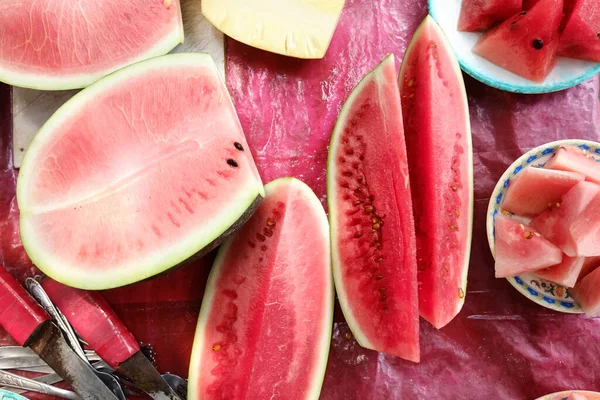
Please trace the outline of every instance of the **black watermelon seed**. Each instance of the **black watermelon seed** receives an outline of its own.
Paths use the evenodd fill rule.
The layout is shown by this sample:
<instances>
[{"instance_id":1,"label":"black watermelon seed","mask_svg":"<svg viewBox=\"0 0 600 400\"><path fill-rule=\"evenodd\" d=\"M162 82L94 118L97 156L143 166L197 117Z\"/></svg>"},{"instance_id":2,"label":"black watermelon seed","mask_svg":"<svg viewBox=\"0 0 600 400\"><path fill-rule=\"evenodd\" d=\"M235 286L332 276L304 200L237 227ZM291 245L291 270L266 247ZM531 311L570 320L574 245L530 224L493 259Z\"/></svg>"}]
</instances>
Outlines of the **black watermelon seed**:
<instances>
[{"instance_id":1,"label":"black watermelon seed","mask_svg":"<svg viewBox=\"0 0 600 400\"><path fill-rule=\"evenodd\" d=\"M534 39L532 43L533 47L537 50L541 50L543 48L544 44L543 40L539 39Z\"/></svg>"},{"instance_id":2,"label":"black watermelon seed","mask_svg":"<svg viewBox=\"0 0 600 400\"><path fill-rule=\"evenodd\" d=\"M244 151L243 145L238 142L235 142L234 145L237 150Z\"/></svg>"},{"instance_id":3,"label":"black watermelon seed","mask_svg":"<svg viewBox=\"0 0 600 400\"><path fill-rule=\"evenodd\" d=\"M227 162L230 166L234 167L238 167L238 162L233 159L228 159Z\"/></svg>"},{"instance_id":4,"label":"black watermelon seed","mask_svg":"<svg viewBox=\"0 0 600 400\"><path fill-rule=\"evenodd\" d=\"M523 11L517 15L522 16L523 16L527 14L527 11Z\"/></svg>"}]
</instances>

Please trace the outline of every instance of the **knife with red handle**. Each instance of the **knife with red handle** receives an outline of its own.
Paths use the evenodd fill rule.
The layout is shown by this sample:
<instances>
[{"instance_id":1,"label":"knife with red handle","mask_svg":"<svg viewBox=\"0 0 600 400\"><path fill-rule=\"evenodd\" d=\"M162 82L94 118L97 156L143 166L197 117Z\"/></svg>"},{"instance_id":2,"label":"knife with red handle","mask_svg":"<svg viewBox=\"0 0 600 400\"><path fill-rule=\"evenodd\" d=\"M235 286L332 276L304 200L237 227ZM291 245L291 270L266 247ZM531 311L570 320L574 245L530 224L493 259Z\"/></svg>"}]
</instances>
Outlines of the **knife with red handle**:
<instances>
[{"instance_id":1,"label":"knife with red handle","mask_svg":"<svg viewBox=\"0 0 600 400\"><path fill-rule=\"evenodd\" d=\"M51 279L46 277L41 282L42 287L55 305L63 314L76 331L102 359L114 369L116 374L130 381L149 395L154 399L167 400L181 400L141 351L139 345L133 335L126 327L99 292L71 288Z\"/></svg>"},{"instance_id":2,"label":"knife with red handle","mask_svg":"<svg viewBox=\"0 0 600 400\"><path fill-rule=\"evenodd\" d=\"M97 376L89 365L79 358L63 337L62 333L43 309L9 273L0 265L0 324L20 345L29 347L35 352L57 373L85 400L116 400L117 398L110 390Z\"/></svg>"}]
</instances>

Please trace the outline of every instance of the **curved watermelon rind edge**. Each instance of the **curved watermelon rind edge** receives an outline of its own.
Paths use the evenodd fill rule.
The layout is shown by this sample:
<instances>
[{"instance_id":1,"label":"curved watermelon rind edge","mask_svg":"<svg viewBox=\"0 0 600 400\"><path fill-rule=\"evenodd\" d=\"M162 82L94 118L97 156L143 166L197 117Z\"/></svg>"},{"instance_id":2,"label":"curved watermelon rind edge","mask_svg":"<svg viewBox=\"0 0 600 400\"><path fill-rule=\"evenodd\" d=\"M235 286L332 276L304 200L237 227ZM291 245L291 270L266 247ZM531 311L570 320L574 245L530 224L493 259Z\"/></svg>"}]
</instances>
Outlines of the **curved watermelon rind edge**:
<instances>
[{"instance_id":1,"label":"curved watermelon rind edge","mask_svg":"<svg viewBox=\"0 0 600 400\"><path fill-rule=\"evenodd\" d=\"M473 155L472 140L472 134L468 99L460 66L453 49L445 34L442 29L432 16L428 15L419 26L415 32L412 39L407 48L404 55L404 60L406 60L412 49L415 42L423 29L430 27L437 35L442 43L442 48L446 49L452 64L454 70L454 74L462 89L461 96L465 105L465 118L467 130L464 135L468 135L468 147L467 151L468 157L467 163L471 166L468 171L468 189L470 194L469 203L469 212L467 225L468 235L466 238L465 259L463 267L462 286L465 295L460 299L454 316L458 315L465 303L467 292L467 281L469 268L472 240L474 197ZM440 329L453 319L446 321L427 321L433 324L436 328ZM399 77L402 78L405 65L404 61L400 69Z\"/></svg>"},{"instance_id":2,"label":"curved watermelon rind edge","mask_svg":"<svg viewBox=\"0 0 600 400\"><path fill-rule=\"evenodd\" d=\"M199 380L201 376L200 365L205 344L203 332L206 328L215 293L214 288L217 281L220 277L223 261L233 243L233 236L225 241L219 249L208 278L198 319L191 355L190 367L188 377L188 398L200 400L203 398L201 393L197 393L193 384ZM319 369L315 373L314 378L316 382L311 391L304 400L318 400L325 375L332 335L335 293L333 279L330 267L330 285L329 298L327 302L327 308L325 313L329 322L327 332L323 332L323 337L320 346L323 357ZM305 193L305 198L315 206L322 213L323 229L323 237L329 241L329 224L323 206L310 187L300 180L292 177L284 177L272 181L265 186L265 197L274 191L280 185L287 184L296 186L301 191Z\"/></svg>"},{"instance_id":3,"label":"curved watermelon rind edge","mask_svg":"<svg viewBox=\"0 0 600 400\"><path fill-rule=\"evenodd\" d=\"M67 272L63 269L53 267L60 262L48 262L49 255L41 252L30 238L35 237L27 220L30 213L25 201L26 197L25 188L29 182L24 174L33 168L32 161L56 128L74 112L78 110L77 103L84 103L109 87L118 85L121 81L154 68L166 67L176 65L207 67L212 75L225 85L210 55L203 53L176 53L145 60L116 71L76 94L58 109L41 128L26 152L17 179L16 197L20 210L20 234L23 245L29 257L40 270L60 283L81 289L98 290L110 289L127 285L152 277L177 266L201 252L208 247L213 246L233 228L248 219L253 212L252 206L266 196L259 176L255 181L249 179L245 187L238 188L237 195L240 200L222 215L227 216L218 222L212 221L212 226L204 230L204 236L190 234L189 238L195 238L174 246L170 254L153 257L150 263L139 262L132 266L120 270L94 274L72 271ZM227 89L228 100L233 103Z\"/></svg>"},{"instance_id":4,"label":"curved watermelon rind edge","mask_svg":"<svg viewBox=\"0 0 600 400\"><path fill-rule=\"evenodd\" d=\"M31 72L27 73L21 73L5 68L0 63L0 81L13 86L30 89L49 91L56 91L82 89L87 87L104 78L132 65L167 54L180 44L184 42L184 29L181 11L180 9L178 22L170 32L160 41L156 43L149 49L124 63L111 68L88 74L79 74L68 77L57 77L45 74Z\"/></svg>"}]
</instances>

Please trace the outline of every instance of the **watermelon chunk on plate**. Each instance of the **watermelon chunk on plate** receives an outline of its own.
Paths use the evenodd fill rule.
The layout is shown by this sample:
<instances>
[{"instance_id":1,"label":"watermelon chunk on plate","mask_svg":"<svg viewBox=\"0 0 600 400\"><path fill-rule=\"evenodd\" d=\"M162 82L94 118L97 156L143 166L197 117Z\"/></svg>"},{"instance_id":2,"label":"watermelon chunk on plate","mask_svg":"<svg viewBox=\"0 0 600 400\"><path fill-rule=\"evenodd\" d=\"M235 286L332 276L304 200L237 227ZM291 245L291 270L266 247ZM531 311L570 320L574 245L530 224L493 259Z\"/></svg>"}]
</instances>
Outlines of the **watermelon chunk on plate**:
<instances>
[{"instance_id":1,"label":"watermelon chunk on plate","mask_svg":"<svg viewBox=\"0 0 600 400\"><path fill-rule=\"evenodd\" d=\"M590 317L600 316L600 269L596 269L576 284L575 287L570 290L570 292L573 297L578 303L585 313Z\"/></svg>"},{"instance_id":2,"label":"watermelon chunk on plate","mask_svg":"<svg viewBox=\"0 0 600 400\"><path fill-rule=\"evenodd\" d=\"M507 70L530 80L539 82L543 81L553 68L556 63L556 56L559 40L559 28L562 17L563 0L541 0L529 11L520 12L483 36L472 51L493 63Z\"/></svg>"},{"instance_id":3,"label":"watermelon chunk on plate","mask_svg":"<svg viewBox=\"0 0 600 400\"><path fill-rule=\"evenodd\" d=\"M591 272L600 266L600 256L596 256L598 257L585 257L584 264L583 263L582 269L578 278L579 281Z\"/></svg>"},{"instance_id":4,"label":"watermelon chunk on plate","mask_svg":"<svg viewBox=\"0 0 600 400\"><path fill-rule=\"evenodd\" d=\"M458 24L458 29L461 31L471 32L484 31L509 18L521 11L522 0L462 0Z\"/></svg>"},{"instance_id":5,"label":"watermelon chunk on plate","mask_svg":"<svg viewBox=\"0 0 600 400\"><path fill-rule=\"evenodd\" d=\"M570 257L564 254L561 263L535 272L536 275L544 279L561 285L568 288L573 287L576 283L585 261L585 257Z\"/></svg>"},{"instance_id":6,"label":"watermelon chunk on plate","mask_svg":"<svg viewBox=\"0 0 600 400\"><path fill-rule=\"evenodd\" d=\"M566 21L560 40L558 52L559 56L600 62L600 2L597 0L577 0L574 5L573 9Z\"/></svg>"},{"instance_id":7,"label":"watermelon chunk on plate","mask_svg":"<svg viewBox=\"0 0 600 400\"><path fill-rule=\"evenodd\" d=\"M535 230L511 219L510 217L500 214L495 217L495 277L500 278L515 276L549 267L561 263L562 259L562 253L560 249L543 237Z\"/></svg>"},{"instance_id":8,"label":"watermelon chunk on plate","mask_svg":"<svg viewBox=\"0 0 600 400\"><path fill-rule=\"evenodd\" d=\"M532 220L530 226L538 231L546 238L560 248L568 256L573 257L577 255L575 244L570 232L570 228L575 220L584 210L596 195L600 194L600 186L590 182L583 181L579 183L566 193L563 197L560 207L547 210Z\"/></svg>"},{"instance_id":9,"label":"watermelon chunk on plate","mask_svg":"<svg viewBox=\"0 0 600 400\"><path fill-rule=\"evenodd\" d=\"M575 251L577 255L591 257L600 256L600 193L594 197L583 211L573 222L570 228L570 233L575 245Z\"/></svg>"},{"instance_id":10,"label":"watermelon chunk on plate","mask_svg":"<svg viewBox=\"0 0 600 400\"><path fill-rule=\"evenodd\" d=\"M578 173L553 170L529 166L516 176L509 186L504 200L502 204L502 208L515 214L526 216L534 216L539 214L548 208L550 204L554 205L559 202L563 195L578 183L585 179L585 175Z\"/></svg>"},{"instance_id":11,"label":"watermelon chunk on plate","mask_svg":"<svg viewBox=\"0 0 600 400\"><path fill-rule=\"evenodd\" d=\"M600 164L587 152L575 147L569 146L560 146L555 152L548 162L545 164L545 168L557 170L577 172L585 175L585 180L593 182L600 183Z\"/></svg>"}]
</instances>

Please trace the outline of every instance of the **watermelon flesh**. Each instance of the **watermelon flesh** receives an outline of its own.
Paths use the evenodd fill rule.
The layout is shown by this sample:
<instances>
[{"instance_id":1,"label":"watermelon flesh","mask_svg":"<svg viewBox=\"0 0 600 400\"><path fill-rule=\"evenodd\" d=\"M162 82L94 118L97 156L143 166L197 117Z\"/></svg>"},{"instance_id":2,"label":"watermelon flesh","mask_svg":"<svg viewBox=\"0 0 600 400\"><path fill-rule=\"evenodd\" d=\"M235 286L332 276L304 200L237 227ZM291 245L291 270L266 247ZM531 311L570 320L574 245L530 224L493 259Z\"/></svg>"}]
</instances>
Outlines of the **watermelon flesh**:
<instances>
[{"instance_id":1,"label":"watermelon flesh","mask_svg":"<svg viewBox=\"0 0 600 400\"><path fill-rule=\"evenodd\" d=\"M495 218L495 274L496 278L503 278L515 276L525 273L539 270L559 264L562 260L562 253L560 249L543 237L535 229L523 225L502 214L498 214Z\"/></svg>"},{"instance_id":2,"label":"watermelon flesh","mask_svg":"<svg viewBox=\"0 0 600 400\"><path fill-rule=\"evenodd\" d=\"M571 234L570 230L573 223L589 204L600 192L600 186L590 182L583 181L577 184L563 196L560 207L549 209L532 220L530 226L538 231L546 238L560 248L567 255L571 257L577 256L576 245Z\"/></svg>"},{"instance_id":3,"label":"watermelon flesh","mask_svg":"<svg viewBox=\"0 0 600 400\"><path fill-rule=\"evenodd\" d=\"M580 306L588 317L595 317L600 316L600 269L597 268L582 279L570 291L570 293Z\"/></svg>"},{"instance_id":4,"label":"watermelon flesh","mask_svg":"<svg viewBox=\"0 0 600 400\"><path fill-rule=\"evenodd\" d=\"M470 32L484 31L509 18L521 11L522 4L522 0L463 0L461 4L461 8L459 16L458 26L458 30Z\"/></svg>"},{"instance_id":5,"label":"watermelon flesh","mask_svg":"<svg viewBox=\"0 0 600 400\"><path fill-rule=\"evenodd\" d=\"M575 172L583 174L586 180L600 184L600 164L587 152L575 147L569 146L560 146L555 152L548 162L545 164L545 168L550 169Z\"/></svg>"},{"instance_id":6,"label":"watermelon flesh","mask_svg":"<svg viewBox=\"0 0 600 400\"><path fill-rule=\"evenodd\" d=\"M73 9L69 3L57 1L7 0L0 2L0 80L13 85L44 90L61 90L85 87L111 72L141 60L165 54L183 41L183 26L179 0L128 0L101 2L94 0L80 0Z\"/></svg>"},{"instance_id":7,"label":"watermelon flesh","mask_svg":"<svg viewBox=\"0 0 600 400\"><path fill-rule=\"evenodd\" d=\"M220 248L208 281L200 313L190 364L188 395L189 400L206 399L296 399L317 400L321 389L328 357L332 325L334 296L331 272L329 234L326 214L319 200L305 184L293 178L281 178L266 185L266 198L249 222Z\"/></svg>"},{"instance_id":8,"label":"watermelon flesh","mask_svg":"<svg viewBox=\"0 0 600 400\"><path fill-rule=\"evenodd\" d=\"M521 172L511 181L502 204L502 208L517 215L530 216L534 216L555 205L560 202L562 196L579 182L586 178L583 174L539 168L530 166L526 168Z\"/></svg>"},{"instance_id":9,"label":"watermelon flesh","mask_svg":"<svg viewBox=\"0 0 600 400\"><path fill-rule=\"evenodd\" d=\"M590 202L582 212L573 222L570 228L570 233L575 245L575 253L580 256L591 257L600 256L600 194L597 194Z\"/></svg>"},{"instance_id":10,"label":"watermelon flesh","mask_svg":"<svg viewBox=\"0 0 600 400\"><path fill-rule=\"evenodd\" d=\"M390 55L358 84L343 106L332 136L327 169L327 189L331 228L333 269L336 288L342 311L355 338L361 346L417 362L419 361L419 324L417 290L416 253L411 195L401 110L394 56Z\"/></svg>"},{"instance_id":11,"label":"watermelon flesh","mask_svg":"<svg viewBox=\"0 0 600 400\"><path fill-rule=\"evenodd\" d=\"M600 266L600 256L595 256L597 257L585 257L584 262L582 269L578 278L579 280L581 279Z\"/></svg>"},{"instance_id":12,"label":"watermelon flesh","mask_svg":"<svg viewBox=\"0 0 600 400\"><path fill-rule=\"evenodd\" d=\"M597 0L577 0L574 5L573 10L566 21L564 29L561 36L558 52L559 56L600 62L600 2Z\"/></svg>"},{"instance_id":13,"label":"watermelon flesh","mask_svg":"<svg viewBox=\"0 0 600 400\"><path fill-rule=\"evenodd\" d=\"M563 254L560 264L539 270L534 272L536 275L546 280L548 280L568 288L573 287L577 281L585 261L585 257L569 257Z\"/></svg>"},{"instance_id":14,"label":"watermelon flesh","mask_svg":"<svg viewBox=\"0 0 600 400\"><path fill-rule=\"evenodd\" d=\"M563 0L540 0L530 11L517 14L483 36L473 49L475 53L485 58L491 62L511 72L533 81L543 81L553 68L556 62L556 54L559 42L559 28L562 17Z\"/></svg>"},{"instance_id":15,"label":"watermelon flesh","mask_svg":"<svg viewBox=\"0 0 600 400\"><path fill-rule=\"evenodd\" d=\"M26 154L20 170L17 186L17 199L21 213L20 226L23 244L30 258L48 276L66 285L86 289L105 289L129 284L160 273L213 246L238 225L247 220L263 196L262 183L227 91L210 56L198 53L169 55L142 62L121 70L79 93L56 112L40 130Z\"/></svg>"},{"instance_id":16,"label":"watermelon flesh","mask_svg":"<svg viewBox=\"0 0 600 400\"><path fill-rule=\"evenodd\" d=\"M452 50L439 26L431 17L427 17L415 34L406 52L400 73L400 87L409 164L416 233L420 315L436 327L441 328L450 322L459 312L464 304L472 233L473 195L473 168L470 124L467 99L461 72Z\"/></svg>"}]
</instances>

